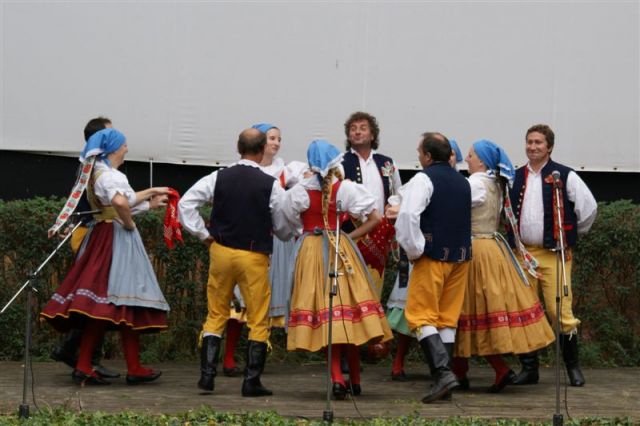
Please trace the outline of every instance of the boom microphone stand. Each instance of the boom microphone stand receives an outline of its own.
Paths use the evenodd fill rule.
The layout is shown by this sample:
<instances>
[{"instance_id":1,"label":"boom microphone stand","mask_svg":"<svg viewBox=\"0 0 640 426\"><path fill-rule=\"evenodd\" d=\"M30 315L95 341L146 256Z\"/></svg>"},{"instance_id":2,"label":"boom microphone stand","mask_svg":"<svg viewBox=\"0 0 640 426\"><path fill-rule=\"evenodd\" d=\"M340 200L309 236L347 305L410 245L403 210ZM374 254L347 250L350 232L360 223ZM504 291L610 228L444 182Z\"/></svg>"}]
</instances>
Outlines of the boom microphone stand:
<instances>
[{"instance_id":1,"label":"boom microphone stand","mask_svg":"<svg viewBox=\"0 0 640 426\"><path fill-rule=\"evenodd\" d=\"M332 424L334 415L332 408L331 399L332 384L331 377L332 353L333 313L333 298L337 295L338 281L338 277L343 274L338 272L340 234L341 232L340 228L341 202L337 200L336 215L336 234L334 252L334 261L333 270L329 274L331 281L331 285L329 293L329 316L328 331L327 369L326 392L326 408L323 412L323 420ZM329 229L325 232L331 232Z\"/></svg>"},{"instance_id":2,"label":"boom microphone stand","mask_svg":"<svg viewBox=\"0 0 640 426\"><path fill-rule=\"evenodd\" d=\"M39 274L46 265L57 253L82 223L82 221L78 221L73 228L43 262L39 265L37 269L28 275L28 279L18 290L0 312L2 315L14 301L25 289L29 290L27 293L25 323L24 369L23 382L23 394L22 403L19 407L19 418L29 418L29 406L27 403L27 392L29 377L30 356L31 336L31 320L32 298L32 293L37 293L38 291L35 286L35 282ZM80 212L72 214L72 216L79 216L87 214L92 214L99 211L90 211L86 212Z\"/></svg>"},{"instance_id":3,"label":"boom microphone stand","mask_svg":"<svg viewBox=\"0 0 640 426\"><path fill-rule=\"evenodd\" d=\"M557 243L556 250L556 315L555 334L556 342L555 379L556 401L556 410L553 416L553 426L563 426L563 416L560 412L560 353L562 348L560 343L561 329L561 297L568 297L568 287L566 279L565 258L565 248L563 220L560 208L561 199L560 188L561 183L560 178L560 174L557 170L552 172L553 181L554 195L556 207L554 214L559 231L559 237ZM561 295L561 284L563 290Z\"/></svg>"}]
</instances>

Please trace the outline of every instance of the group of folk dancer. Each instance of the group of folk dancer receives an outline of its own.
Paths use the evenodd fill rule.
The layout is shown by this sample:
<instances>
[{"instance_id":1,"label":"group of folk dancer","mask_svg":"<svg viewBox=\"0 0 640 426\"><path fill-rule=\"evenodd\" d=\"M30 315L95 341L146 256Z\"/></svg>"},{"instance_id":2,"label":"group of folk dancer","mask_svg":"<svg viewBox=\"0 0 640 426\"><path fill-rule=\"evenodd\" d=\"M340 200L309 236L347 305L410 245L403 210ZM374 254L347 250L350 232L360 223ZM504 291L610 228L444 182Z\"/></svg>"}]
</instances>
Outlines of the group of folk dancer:
<instances>
[{"instance_id":1,"label":"group of folk dancer","mask_svg":"<svg viewBox=\"0 0 640 426\"><path fill-rule=\"evenodd\" d=\"M307 162L286 163L277 155L281 144L281 130L272 124L257 124L241 132L237 144L240 161L200 179L181 198L173 189L159 186L135 193L119 168L127 152L126 138L105 118L92 119L85 129L85 143L75 188L48 234L61 232L70 214L85 201L96 213L72 236L71 244L76 256L73 267L39 315L65 336L51 356L73 366L72 380L79 384L105 384L119 375L100 364L100 346L106 330L120 330L127 367L126 382L132 384L155 381L162 372L140 365L139 333L166 329L168 309L132 216L165 205L175 214L168 233L180 231L180 225L207 245L210 257L207 288L208 313L200 335L201 364L198 388L213 392L220 356L224 350L223 374L240 374L232 355L243 323L248 327L248 345L241 394L247 397L272 395L261 382L271 327L285 327L289 351L330 351L332 391L335 400L362 394L359 346L397 338L391 378L405 382L404 359L410 341L417 338L434 380L422 402L451 399L451 390L468 387L468 358L482 355L495 370L495 380L487 392L498 393L506 386L538 383L538 350L555 341L550 323L559 322L562 353L571 386L584 386L585 380L579 366L577 332L579 321L572 313L571 251L579 235L588 231L596 217L597 205L587 186L572 169L551 160L555 134L547 124L528 128L524 141L528 163L516 171L503 148L485 139L472 144L465 159L470 176L466 179L456 168L463 159L457 144L440 133L426 132L419 138L417 151L422 170L403 186L393 159L378 152L380 130L375 116L357 111L345 121L346 153L324 140L315 140L308 145ZM385 311L380 300L386 259L395 238L399 247L398 274ZM561 311L556 313L557 252L560 239L565 242L564 254L568 295L561 295ZM330 270L338 269L336 301L329 313ZM501 359L503 354L517 354L523 367L518 375ZM211 202L211 217L203 220L198 207ZM507 240L498 232L504 218ZM348 365L348 379L343 375L342 361ZM333 333L329 343L328 330L331 321Z\"/></svg>"}]
</instances>

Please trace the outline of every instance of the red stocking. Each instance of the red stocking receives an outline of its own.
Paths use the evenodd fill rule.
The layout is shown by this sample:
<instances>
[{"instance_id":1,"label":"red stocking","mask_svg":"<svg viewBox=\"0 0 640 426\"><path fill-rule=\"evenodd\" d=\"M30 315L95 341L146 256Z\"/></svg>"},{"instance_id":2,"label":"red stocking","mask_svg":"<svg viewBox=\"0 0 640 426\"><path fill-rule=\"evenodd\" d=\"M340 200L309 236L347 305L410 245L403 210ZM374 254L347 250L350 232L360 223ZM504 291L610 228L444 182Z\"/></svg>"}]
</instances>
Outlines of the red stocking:
<instances>
[{"instance_id":1,"label":"red stocking","mask_svg":"<svg viewBox=\"0 0 640 426\"><path fill-rule=\"evenodd\" d=\"M92 357L96 344L104 337L106 322L102 320L89 319L86 324L82 334L81 343L80 343L78 360L76 365L76 369L86 374L93 375Z\"/></svg>"},{"instance_id":2,"label":"red stocking","mask_svg":"<svg viewBox=\"0 0 640 426\"><path fill-rule=\"evenodd\" d=\"M139 332L134 330L130 327L126 326L122 326L120 329L124 355L127 363L128 375L133 376L148 376L153 374L153 370L142 367L139 358L140 347L139 338Z\"/></svg>"},{"instance_id":3,"label":"red stocking","mask_svg":"<svg viewBox=\"0 0 640 426\"><path fill-rule=\"evenodd\" d=\"M392 375L398 375L402 373L404 368L404 360L412 337L399 333L397 335L397 349L392 365Z\"/></svg>"},{"instance_id":4,"label":"red stocking","mask_svg":"<svg viewBox=\"0 0 640 426\"><path fill-rule=\"evenodd\" d=\"M502 379L510 370L508 366L504 361L500 355L489 355L484 357L492 367L496 373L495 383L498 384Z\"/></svg>"},{"instance_id":5,"label":"red stocking","mask_svg":"<svg viewBox=\"0 0 640 426\"><path fill-rule=\"evenodd\" d=\"M459 380L463 379L466 377L469 367L468 362L468 358L454 357L452 364L452 370Z\"/></svg>"},{"instance_id":6,"label":"red stocking","mask_svg":"<svg viewBox=\"0 0 640 426\"><path fill-rule=\"evenodd\" d=\"M359 348L355 345L349 344L343 346L347 352L347 359L349 367L349 375L351 384L354 385L360 384L360 357Z\"/></svg>"},{"instance_id":7,"label":"red stocking","mask_svg":"<svg viewBox=\"0 0 640 426\"><path fill-rule=\"evenodd\" d=\"M242 327L242 323L234 319L228 319L227 324L225 338L225 351L223 363L223 368L232 369L236 367L236 363L234 359L234 354L237 347L238 342L241 335Z\"/></svg>"},{"instance_id":8,"label":"red stocking","mask_svg":"<svg viewBox=\"0 0 640 426\"><path fill-rule=\"evenodd\" d=\"M339 383L345 387L345 381L341 369L340 361L341 357L342 350L344 345L339 344L335 344L331 346L331 357L332 355L331 364L331 373L332 383Z\"/></svg>"}]
</instances>

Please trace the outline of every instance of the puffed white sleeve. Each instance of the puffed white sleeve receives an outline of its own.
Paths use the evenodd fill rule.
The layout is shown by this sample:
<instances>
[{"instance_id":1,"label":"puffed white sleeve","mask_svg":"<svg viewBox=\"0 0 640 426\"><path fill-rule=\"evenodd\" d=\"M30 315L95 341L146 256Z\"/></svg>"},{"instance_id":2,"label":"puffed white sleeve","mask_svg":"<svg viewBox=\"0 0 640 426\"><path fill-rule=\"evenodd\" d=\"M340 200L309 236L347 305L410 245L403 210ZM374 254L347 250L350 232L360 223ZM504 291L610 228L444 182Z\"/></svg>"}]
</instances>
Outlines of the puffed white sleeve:
<instances>
[{"instance_id":1,"label":"puffed white sleeve","mask_svg":"<svg viewBox=\"0 0 640 426\"><path fill-rule=\"evenodd\" d=\"M408 258L412 260L419 258L422 254L424 250L425 240L422 232L420 228L420 219L421 213L425 210L429 203L434 189L431 181L427 175L423 173L417 173L404 187L402 193L402 201L395 225L397 241L407 254Z\"/></svg>"},{"instance_id":2,"label":"puffed white sleeve","mask_svg":"<svg viewBox=\"0 0 640 426\"><path fill-rule=\"evenodd\" d=\"M286 202L286 191L281 186L279 180L274 180L270 198L270 204L269 204L273 226L273 232L280 240L287 241L296 235L297 228L288 220L285 214L284 206Z\"/></svg>"},{"instance_id":3,"label":"puffed white sleeve","mask_svg":"<svg viewBox=\"0 0 640 426\"><path fill-rule=\"evenodd\" d=\"M336 195L336 201L340 203L339 207L341 211L345 211L354 217L358 217L361 221L365 221L367 217L376 207L376 201L374 196L368 191L364 185L358 184L349 180L343 180L341 183Z\"/></svg>"},{"instance_id":4,"label":"puffed white sleeve","mask_svg":"<svg viewBox=\"0 0 640 426\"><path fill-rule=\"evenodd\" d=\"M279 205L280 209L281 220L286 224L286 228L291 235L284 235L289 239L294 236L302 235L303 230L303 226L300 214L310 207L310 200L306 188L302 183L299 183L290 189L282 192ZM282 239L279 235L278 237Z\"/></svg>"},{"instance_id":5,"label":"puffed white sleeve","mask_svg":"<svg viewBox=\"0 0 640 426\"><path fill-rule=\"evenodd\" d=\"M114 197L119 194L126 198L130 207L133 207L136 203L136 194L129 184L128 180L124 174L113 169L110 169L100 174L96 180L94 186L95 193L99 200L105 205L111 205Z\"/></svg>"},{"instance_id":6,"label":"puffed white sleeve","mask_svg":"<svg viewBox=\"0 0 640 426\"><path fill-rule=\"evenodd\" d=\"M567 182L567 196L574 204L574 208L577 218L577 231L579 235L588 232L596 218L597 214L597 203L590 190L581 178L573 171L568 173Z\"/></svg>"},{"instance_id":7,"label":"puffed white sleeve","mask_svg":"<svg viewBox=\"0 0 640 426\"><path fill-rule=\"evenodd\" d=\"M308 169L308 164L300 161L293 161L286 165L284 170L285 174L285 185L287 188L291 188L303 179L303 175Z\"/></svg>"},{"instance_id":8,"label":"puffed white sleeve","mask_svg":"<svg viewBox=\"0 0 640 426\"><path fill-rule=\"evenodd\" d=\"M149 201L145 200L143 201L142 201L138 204L132 207L131 208L131 215L135 215L146 212L150 209Z\"/></svg>"},{"instance_id":9,"label":"puffed white sleeve","mask_svg":"<svg viewBox=\"0 0 640 426\"><path fill-rule=\"evenodd\" d=\"M471 191L471 206L474 207L479 206L485 203L487 191L485 186L479 173L475 173L470 175L468 179Z\"/></svg>"},{"instance_id":10,"label":"puffed white sleeve","mask_svg":"<svg viewBox=\"0 0 640 426\"><path fill-rule=\"evenodd\" d=\"M208 202L212 202L217 178L217 170L209 175L202 178L191 187L181 198L178 204L179 220L187 231L201 240L206 240L210 235L206 228L205 223L198 210L198 208Z\"/></svg>"}]
</instances>

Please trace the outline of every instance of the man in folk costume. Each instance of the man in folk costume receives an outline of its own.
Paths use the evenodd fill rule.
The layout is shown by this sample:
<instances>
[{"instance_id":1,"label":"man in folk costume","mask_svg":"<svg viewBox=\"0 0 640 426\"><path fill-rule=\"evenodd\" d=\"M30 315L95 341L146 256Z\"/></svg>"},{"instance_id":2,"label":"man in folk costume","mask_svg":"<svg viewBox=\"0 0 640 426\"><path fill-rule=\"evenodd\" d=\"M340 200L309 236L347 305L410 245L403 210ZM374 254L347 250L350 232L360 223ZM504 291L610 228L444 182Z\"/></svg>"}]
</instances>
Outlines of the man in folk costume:
<instances>
[{"instance_id":1,"label":"man in folk costume","mask_svg":"<svg viewBox=\"0 0 640 426\"><path fill-rule=\"evenodd\" d=\"M450 368L456 329L464 298L471 255L471 223L470 219L471 201L469 182L448 163L452 149L447 139L439 133L424 133L418 145L419 160L424 169L418 173L403 187L402 198L395 225L397 241L414 265L409 281L405 315L409 328L415 332L432 371L435 383L422 401L428 403L441 399L459 384Z\"/></svg>"},{"instance_id":2,"label":"man in folk costume","mask_svg":"<svg viewBox=\"0 0 640 426\"><path fill-rule=\"evenodd\" d=\"M379 126L375 117L365 112L355 112L349 117L344 126L347 139L346 144L347 150L343 158L342 164L346 179L363 184L376 199L376 208L378 212L384 212L384 208L390 195L402 185L399 172L392 159L377 152L379 145ZM393 235L393 228L387 220L383 219L381 223L358 243L373 279L378 297L381 296L384 274L384 268ZM351 232L355 227L351 222L347 222L343 227L344 232Z\"/></svg>"},{"instance_id":3,"label":"man in folk costume","mask_svg":"<svg viewBox=\"0 0 640 426\"><path fill-rule=\"evenodd\" d=\"M284 190L276 179L262 171L259 164L263 157L266 140L265 134L254 128L241 131L237 145L241 160L226 169L219 170L199 180L181 199L179 205L180 220L185 229L209 245L210 261L207 289L208 315L203 327L201 337L201 376L197 386L206 391L213 391L222 337L229 315L229 307L233 294L233 287L237 283L246 305L249 333L247 361L241 395L248 397L273 395L271 391L262 385L260 379L266 361L267 343L270 334L268 313L271 293L269 283L269 255L272 251L273 242L272 231L283 240L289 239L292 235L284 220L280 218L279 200ZM213 206L208 230L197 209L207 202L212 202Z\"/></svg>"},{"instance_id":4,"label":"man in folk costume","mask_svg":"<svg viewBox=\"0 0 640 426\"><path fill-rule=\"evenodd\" d=\"M597 211L597 203L586 185L572 169L564 165L552 161L550 156L554 146L554 133L549 126L542 124L530 127L526 134L526 154L529 160L527 165L517 169L514 184L510 191L510 198L514 204L513 210L518 220L521 241L517 240L509 228L509 235L512 245L523 243L529 253L539 261L538 271L541 276L537 279L528 277L535 290L542 291L547 312L554 328L557 324L556 297L557 262L555 250L558 246L560 232L564 232L566 278L569 291L566 297L561 290L560 337L564 362L572 386L584 386L585 380L579 366L577 328L580 322L573 314L572 307L571 278L572 257L571 248L575 245L578 235L588 232L596 217ZM539 378L537 353L533 352L519 356L522 366L522 370L513 382L518 385L537 383ZM560 207L564 229L559 230L555 213L557 207L554 192L554 179L552 172L559 171ZM528 260L519 257L525 268Z\"/></svg>"}]
</instances>

